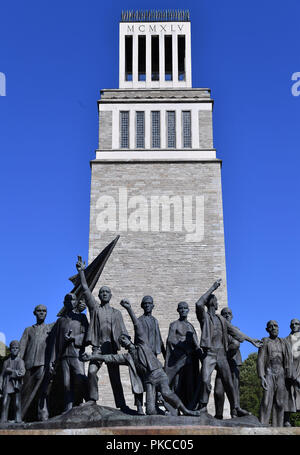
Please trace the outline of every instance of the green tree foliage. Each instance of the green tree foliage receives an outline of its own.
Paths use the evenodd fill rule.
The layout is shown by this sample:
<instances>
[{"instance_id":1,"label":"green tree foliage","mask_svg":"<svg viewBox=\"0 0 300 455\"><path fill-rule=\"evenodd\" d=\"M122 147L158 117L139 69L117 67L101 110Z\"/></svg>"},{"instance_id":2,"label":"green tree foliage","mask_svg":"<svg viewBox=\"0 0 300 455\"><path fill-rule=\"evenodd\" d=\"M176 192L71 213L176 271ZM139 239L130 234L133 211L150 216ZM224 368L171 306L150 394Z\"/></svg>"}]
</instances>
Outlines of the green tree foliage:
<instances>
[{"instance_id":1,"label":"green tree foliage","mask_svg":"<svg viewBox=\"0 0 300 455\"><path fill-rule=\"evenodd\" d=\"M296 412L298 413L291 413L290 418L290 422L292 426L296 427L300 427L300 412Z\"/></svg>"},{"instance_id":2,"label":"green tree foliage","mask_svg":"<svg viewBox=\"0 0 300 455\"><path fill-rule=\"evenodd\" d=\"M242 408L247 410L257 417L259 416L259 410L260 404L262 397L262 389L260 381L257 374L256 363L257 365L257 353L251 353L248 357L243 363L240 368L240 403Z\"/></svg>"},{"instance_id":3,"label":"green tree foliage","mask_svg":"<svg viewBox=\"0 0 300 455\"><path fill-rule=\"evenodd\" d=\"M2 370L2 365L3 367L4 360L6 360L10 354L9 348L2 342L0 340L0 373Z\"/></svg>"}]
</instances>

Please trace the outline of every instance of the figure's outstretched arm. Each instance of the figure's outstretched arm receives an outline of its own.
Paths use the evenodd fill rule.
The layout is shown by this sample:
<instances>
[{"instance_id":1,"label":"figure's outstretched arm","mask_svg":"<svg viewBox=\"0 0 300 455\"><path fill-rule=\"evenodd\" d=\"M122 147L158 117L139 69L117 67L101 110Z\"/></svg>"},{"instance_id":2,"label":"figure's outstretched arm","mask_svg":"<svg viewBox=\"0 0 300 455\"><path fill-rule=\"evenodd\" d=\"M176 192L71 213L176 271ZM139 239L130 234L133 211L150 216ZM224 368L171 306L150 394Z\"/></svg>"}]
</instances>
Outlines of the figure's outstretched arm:
<instances>
[{"instance_id":1,"label":"figure's outstretched arm","mask_svg":"<svg viewBox=\"0 0 300 455\"><path fill-rule=\"evenodd\" d=\"M230 335L235 339L240 342L246 341L250 342L253 345L258 348L262 347L263 343L261 340L252 338L242 332L236 327L232 325L229 321L226 321L227 330Z\"/></svg>"},{"instance_id":2,"label":"figure's outstretched arm","mask_svg":"<svg viewBox=\"0 0 300 455\"><path fill-rule=\"evenodd\" d=\"M106 355L96 354L92 354L82 353L84 354L80 357L83 362L94 361L94 360L104 362L107 364L114 364L125 365L127 364L126 357L122 354L110 354Z\"/></svg>"}]
</instances>

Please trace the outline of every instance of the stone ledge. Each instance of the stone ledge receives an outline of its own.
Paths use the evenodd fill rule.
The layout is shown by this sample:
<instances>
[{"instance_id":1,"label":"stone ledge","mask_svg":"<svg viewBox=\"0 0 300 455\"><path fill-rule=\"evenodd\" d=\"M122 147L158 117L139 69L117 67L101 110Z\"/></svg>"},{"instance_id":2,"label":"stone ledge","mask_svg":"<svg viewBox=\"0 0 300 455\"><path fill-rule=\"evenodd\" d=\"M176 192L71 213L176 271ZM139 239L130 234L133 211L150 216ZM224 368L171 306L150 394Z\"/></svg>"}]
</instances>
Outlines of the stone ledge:
<instances>
[{"instance_id":1,"label":"stone ledge","mask_svg":"<svg viewBox=\"0 0 300 455\"><path fill-rule=\"evenodd\" d=\"M252 415L230 419L218 420L209 414L204 412L197 416L159 415L147 415L141 416L134 410L128 409L126 413L114 408L102 406L95 404L86 403L73 408L69 411L60 415L53 417L46 421L40 422L24 422L16 424L9 422L0 424L0 434L107 434L117 434L121 435L136 434L190 434L218 434L217 429L225 427L224 432L229 428L242 428L249 427L255 429L258 427L264 428L256 417ZM223 434L234 434L229 432ZM203 433L196 433L201 430Z\"/></svg>"},{"instance_id":2,"label":"stone ledge","mask_svg":"<svg viewBox=\"0 0 300 455\"><path fill-rule=\"evenodd\" d=\"M56 429L14 429L0 430L0 436L8 435L12 436L17 435L41 436L46 435L81 435L85 436L94 435L107 436L114 435L118 436L135 435L168 435L183 436L187 435L194 436L200 435L221 436L229 435L250 436L258 436L262 435L275 436L291 436L300 435L300 427L282 428L264 428L242 427L224 427L202 426L195 426L183 425L181 426L138 426L134 427L124 426L107 427Z\"/></svg>"}]
</instances>

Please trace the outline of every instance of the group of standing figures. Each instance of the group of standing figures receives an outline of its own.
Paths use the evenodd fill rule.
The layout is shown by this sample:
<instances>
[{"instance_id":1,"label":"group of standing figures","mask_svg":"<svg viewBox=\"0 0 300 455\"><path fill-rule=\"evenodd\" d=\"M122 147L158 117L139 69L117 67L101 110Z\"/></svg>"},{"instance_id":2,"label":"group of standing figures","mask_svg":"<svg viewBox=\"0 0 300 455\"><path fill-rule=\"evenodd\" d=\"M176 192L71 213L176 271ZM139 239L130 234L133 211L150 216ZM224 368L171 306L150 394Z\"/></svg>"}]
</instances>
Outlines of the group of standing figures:
<instances>
[{"instance_id":1,"label":"group of standing figures","mask_svg":"<svg viewBox=\"0 0 300 455\"><path fill-rule=\"evenodd\" d=\"M199 341L195 328L188 320L189 307L186 302L179 302L177 309L180 318L170 324L166 347L163 343L157 319L152 316L154 306L152 296L145 296L140 304L145 314L137 318L128 300L124 299L119 303L128 313L134 326L134 340L129 336L120 311L110 306L111 292L110 287L102 286L99 292L99 301L93 296L86 280L83 263L80 258L76 265L83 293L79 301L74 293L66 294L64 301L64 310L56 322L51 324L45 324L47 308L40 304L35 308L36 324L26 328L20 341L13 340L10 344L10 356L4 362L0 378L0 388L2 396L1 423L12 419L16 422L37 420L43 421L54 415L70 411L74 405L86 406L98 402L98 374L104 362L107 366L116 407L125 412L131 412L126 404L120 377L119 365L128 365L132 391L135 397L136 413L142 415L161 414L198 416L206 411L212 387L211 380L213 370L217 371L214 390L216 417L222 420L225 394L230 402L231 418L250 415L239 406L239 368L241 364L240 343L246 340L258 348L258 372L263 388L263 397L260 410L260 422L268 425L272 412L272 425L277 426L289 425L289 413L300 410L300 320L294 319L291 323L292 333L285 339L278 338L278 324L274 321L268 321L266 329L270 336L261 340L251 338L231 324L232 312L229 308L223 308L221 314L217 314L218 302L214 292L220 285L221 280L216 281L211 287L195 304L196 315L201 327L201 337ZM165 362L163 367L158 358L159 353L163 355ZM89 323L83 311L87 306L89 313ZM63 406L59 407L59 393L61 389ZM84 362L89 362L86 376ZM87 346L91 347L91 353L84 352Z\"/></svg>"}]
</instances>

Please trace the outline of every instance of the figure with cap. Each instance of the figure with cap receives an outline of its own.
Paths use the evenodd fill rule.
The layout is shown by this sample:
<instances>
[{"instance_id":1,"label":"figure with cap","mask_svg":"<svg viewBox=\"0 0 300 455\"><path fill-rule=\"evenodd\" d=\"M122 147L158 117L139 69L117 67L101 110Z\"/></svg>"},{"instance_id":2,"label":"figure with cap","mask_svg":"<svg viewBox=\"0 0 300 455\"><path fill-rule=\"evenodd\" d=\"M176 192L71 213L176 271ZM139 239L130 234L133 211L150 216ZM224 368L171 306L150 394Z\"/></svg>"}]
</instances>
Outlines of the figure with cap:
<instances>
[{"instance_id":1,"label":"figure with cap","mask_svg":"<svg viewBox=\"0 0 300 455\"><path fill-rule=\"evenodd\" d=\"M20 345L19 340L12 340L9 346L10 354L8 358L4 361L2 371L0 377L0 391L3 396L1 418L1 423L4 423L8 421L8 415L9 409L12 399L14 400L14 407L15 413L14 420L16 424L22 422L21 405L21 391L23 380L25 373L25 365L23 360L19 357Z\"/></svg>"}]
</instances>

